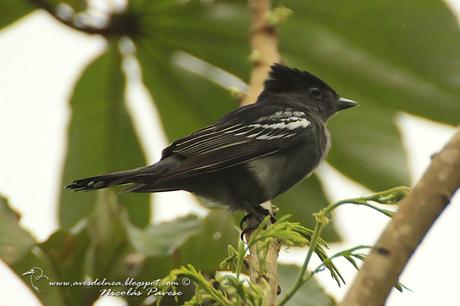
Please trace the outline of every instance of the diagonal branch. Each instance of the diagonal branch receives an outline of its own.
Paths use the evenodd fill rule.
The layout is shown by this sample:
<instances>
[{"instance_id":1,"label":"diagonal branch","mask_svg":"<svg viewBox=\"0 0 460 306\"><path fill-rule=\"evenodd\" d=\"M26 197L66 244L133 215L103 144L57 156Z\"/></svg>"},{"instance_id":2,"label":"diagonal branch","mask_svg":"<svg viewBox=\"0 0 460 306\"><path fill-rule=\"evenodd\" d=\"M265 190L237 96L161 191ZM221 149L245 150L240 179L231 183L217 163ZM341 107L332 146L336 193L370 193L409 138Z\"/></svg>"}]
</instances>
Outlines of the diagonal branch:
<instances>
[{"instance_id":1,"label":"diagonal branch","mask_svg":"<svg viewBox=\"0 0 460 306\"><path fill-rule=\"evenodd\" d=\"M379 238L374 249L367 258L363 266L340 306L363 306L372 305L379 306L384 304L393 286L397 282L400 275L412 255L427 233L430 228L449 203L453 195L460 186L460 129L442 150L434 156L430 165L419 182L402 202L399 210Z\"/></svg>"}]
</instances>

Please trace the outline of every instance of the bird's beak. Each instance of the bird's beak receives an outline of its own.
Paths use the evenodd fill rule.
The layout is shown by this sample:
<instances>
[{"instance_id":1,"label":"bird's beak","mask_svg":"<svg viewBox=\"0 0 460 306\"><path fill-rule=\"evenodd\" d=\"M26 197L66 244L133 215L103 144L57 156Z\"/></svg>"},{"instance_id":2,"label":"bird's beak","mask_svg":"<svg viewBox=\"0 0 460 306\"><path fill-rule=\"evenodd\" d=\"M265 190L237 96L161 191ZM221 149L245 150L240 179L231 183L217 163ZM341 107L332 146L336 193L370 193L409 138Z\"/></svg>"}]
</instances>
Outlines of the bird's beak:
<instances>
[{"instance_id":1,"label":"bird's beak","mask_svg":"<svg viewBox=\"0 0 460 306\"><path fill-rule=\"evenodd\" d=\"M32 269L28 271L23 273L22 276L31 275L29 274L34 274L34 270Z\"/></svg>"},{"instance_id":2,"label":"bird's beak","mask_svg":"<svg viewBox=\"0 0 460 306\"><path fill-rule=\"evenodd\" d=\"M353 107L358 105L358 103L350 99L342 98L344 97L339 97L337 100L337 110L339 111Z\"/></svg>"}]
</instances>

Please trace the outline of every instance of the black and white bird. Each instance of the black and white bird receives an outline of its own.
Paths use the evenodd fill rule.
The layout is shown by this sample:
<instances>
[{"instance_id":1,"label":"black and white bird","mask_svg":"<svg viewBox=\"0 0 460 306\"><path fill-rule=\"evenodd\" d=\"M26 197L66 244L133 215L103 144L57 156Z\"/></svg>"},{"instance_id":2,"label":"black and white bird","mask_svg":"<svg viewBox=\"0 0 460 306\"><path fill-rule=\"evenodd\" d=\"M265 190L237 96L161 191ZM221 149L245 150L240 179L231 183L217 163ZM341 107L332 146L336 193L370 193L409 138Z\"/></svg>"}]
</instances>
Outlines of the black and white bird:
<instances>
[{"instance_id":1,"label":"black and white bird","mask_svg":"<svg viewBox=\"0 0 460 306\"><path fill-rule=\"evenodd\" d=\"M326 121L338 111L358 105L354 101L339 97L335 91L323 81L307 72L289 68L280 64L274 64L256 103L241 107L228 114L215 124L199 130L184 138L177 140L163 150L161 160L150 166L75 180L65 188L76 190L95 190L115 185L130 184L125 191L132 192L159 192L179 190L185 190L236 209L245 210L260 216L261 209L260 204L282 194L311 173L325 157L330 146L329 134L326 128Z\"/></svg>"}]
</instances>

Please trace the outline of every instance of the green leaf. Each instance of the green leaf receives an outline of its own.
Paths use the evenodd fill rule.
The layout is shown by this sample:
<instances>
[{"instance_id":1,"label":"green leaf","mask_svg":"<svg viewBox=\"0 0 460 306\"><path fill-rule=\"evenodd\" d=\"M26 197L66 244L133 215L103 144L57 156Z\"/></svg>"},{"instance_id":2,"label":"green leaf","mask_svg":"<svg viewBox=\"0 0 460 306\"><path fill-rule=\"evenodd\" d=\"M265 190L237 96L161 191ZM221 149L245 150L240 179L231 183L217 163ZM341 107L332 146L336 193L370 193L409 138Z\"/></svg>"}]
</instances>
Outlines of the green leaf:
<instances>
[{"instance_id":1,"label":"green leaf","mask_svg":"<svg viewBox=\"0 0 460 306\"><path fill-rule=\"evenodd\" d=\"M365 105L338 114L330 120L329 125L332 137L332 148L327 160L333 166L349 177L374 191L387 189L391 187L402 185L409 185L410 180L405 151L402 145L400 133L394 122L396 113L376 106Z\"/></svg>"},{"instance_id":2,"label":"green leaf","mask_svg":"<svg viewBox=\"0 0 460 306\"><path fill-rule=\"evenodd\" d=\"M315 1L301 1L285 0L280 3L294 10L294 14L281 25L280 44L282 53L291 64L307 69L323 78L343 95L358 100L361 104L378 105L396 111L404 111L438 121L454 125L460 123L460 103L458 103L460 67L458 56L460 52L460 34L457 21L445 2L433 0L421 1L417 0L399 1L369 1L361 0L350 5L344 1L337 0Z\"/></svg>"},{"instance_id":3,"label":"green leaf","mask_svg":"<svg viewBox=\"0 0 460 306\"><path fill-rule=\"evenodd\" d=\"M20 217L18 213L11 209L6 199L0 196L0 259L6 263L31 290L44 305L57 306L64 305L59 287L50 287L48 281L49 279L53 280L57 279L52 266L40 248L36 246L36 242L34 238L30 233L19 226L19 221ZM35 279L42 271L48 278Z\"/></svg>"},{"instance_id":4,"label":"green leaf","mask_svg":"<svg viewBox=\"0 0 460 306\"><path fill-rule=\"evenodd\" d=\"M233 222L232 214L226 209L213 209L205 219L199 219L194 216L183 217L169 222L151 226L143 230L136 229L132 225L128 225L129 240L134 249L133 251L139 253L147 259L158 263L163 261L167 266L170 265L177 267L181 265L192 264L198 269L207 272L215 271L226 254L228 244L236 245L239 238L239 234Z\"/></svg>"},{"instance_id":5,"label":"green leaf","mask_svg":"<svg viewBox=\"0 0 460 306\"><path fill-rule=\"evenodd\" d=\"M248 43L249 17L247 6L245 2L236 3L236 1L223 2L205 1L130 1L131 9L142 14L143 38L153 45L155 50L185 51L209 63L247 80L249 76L251 66L248 57L250 52Z\"/></svg>"},{"instance_id":6,"label":"green leaf","mask_svg":"<svg viewBox=\"0 0 460 306\"><path fill-rule=\"evenodd\" d=\"M196 234L200 229L202 222L199 218L193 215L189 215L189 216L178 218L172 221L148 226L148 227L143 230L128 224L127 227L130 240L136 251L148 256L161 256L172 255L174 251L182 245L190 237Z\"/></svg>"},{"instance_id":7,"label":"green leaf","mask_svg":"<svg viewBox=\"0 0 460 306\"><path fill-rule=\"evenodd\" d=\"M42 303L44 305L51 306L72 305L66 303L66 299L62 287L49 285L49 281L59 280L59 276L55 271L53 265L39 247L33 247L21 260L14 264L12 268L21 279L31 290ZM33 270L36 272L32 274L22 275ZM43 271L43 277L37 280L38 276L42 275Z\"/></svg>"},{"instance_id":8,"label":"green leaf","mask_svg":"<svg viewBox=\"0 0 460 306\"><path fill-rule=\"evenodd\" d=\"M200 77L177 66L173 63L172 54L162 50L156 50L151 45L143 44L139 46L138 57L142 67L143 73L143 79L145 84L152 94L157 108L160 114L165 131L170 140L172 140L183 137L200 128L213 123L228 112L235 108L236 104L228 92L222 88Z\"/></svg>"},{"instance_id":9,"label":"green leaf","mask_svg":"<svg viewBox=\"0 0 460 306\"><path fill-rule=\"evenodd\" d=\"M34 6L30 5L28 1L24 0L2 0L0 4L0 30L26 15L33 11L35 9Z\"/></svg>"},{"instance_id":10,"label":"green leaf","mask_svg":"<svg viewBox=\"0 0 460 306\"><path fill-rule=\"evenodd\" d=\"M88 218L86 228L87 233L90 238L90 244L87 257L89 261L88 274L94 278L98 277L100 278L109 277L114 265L127 246L127 235L124 221L127 217L124 208L117 203L117 198L115 194L109 190L101 190L97 192L97 199L95 209Z\"/></svg>"},{"instance_id":11,"label":"green leaf","mask_svg":"<svg viewBox=\"0 0 460 306\"><path fill-rule=\"evenodd\" d=\"M134 131L130 117L126 110L124 97L125 79L121 69L121 58L115 44L111 44L105 52L86 68L75 87L71 100L72 116L68 132L68 147L64 170L62 186L68 184L74 179L143 166L145 161L138 139ZM80 192L74 193L64 190L61 194L61 202L59 212L60 223L65 228L69 228L85 217L89 215L95 206L96 198L96 192ZM123 194L118 196L118 202L126 206L131 220L135 224L139 226L147 225L150 217L149 196L145 194Z\"/></svg>"},{"instance_id":12,"label":"green leaf","mask_svg":"<svg viewBox=\"0 0 460 306\"><path fill-rule=\"evenodd\" d=\"M85 265L86 252L89 246L89 236L85 231L81 230L77 233L67 231L61 229L52 234L45 242L40 245L41 249L50 261L59 279L49 279L52 281L66 281L70 282L79 281L84 281L86 276ZM82 305L88 302L88 296L94 296L91 292L97 291L97 288L78 286L63 286L59 288L63 293L65 301L65 305Z\"/></svg>"},{"instance_id":13,"label":"green leaf","mask_svg":"<svg viewBox=\"0 0 460 306\"><path fill-rule=\"evenodd\" d=\"M18 223L20 218L19 214L11 209L6 199L0 196L0 258L8 265L13 265L24 256L35 243L34 237L28 232L19 227Z\"/></svg>"},{"instance_id":14,"label":"green leaf","mask_svg":"<svg viewBox=\"0 0 460 306\"><path fill-rule=\"evenodd\" d=\"M289 301L286 305L289 306L330 306L335 305L334 301L324 290L314 278L311 278L307 283L303 285ZM293 287L300 269L301 268L295 265L279 264L278 269L279 285L281 288L281 293L280 298Z\"/></svg>"},{"instance_id":15,"label":"green leaf","mask_svg":"<svg viewBox=\"0 0 460 306\"><path fill-rule=\"evenodd\" d=\"M187 242L174 253L173 257L176 261L178 265L182 265L191 264L198 270L205 272L212 272L218 270L220 262L227 256L227 246L230 244L236 247L239 238L239 234L234 224L231 212L226 209L215 209L210 212L208 216L204 219L199 232L186 241Z\"/></svg>"},{"instance_id":16,"label":"green leaf","mask_svg":"<svg viewBox=\"0 0 460 306\"><path fill-rule=\"evenodd\" d=\"M405 110L411 112L421 110L419 103L429 106L429 110L421 115L433 114L439 111L437 99L417 97L417 91L410 87L404 90L388 81L388 77L400 77L401 71L388 72L378 65L395 65L389 53L389 58L380 55L371 62L364 62L369 59L366 55L373 46L374 39L380 40L379 36L370 33L358 44L354 41L352 47L347 35L354 31L362 31L362 26L354 21L337 28L335 20L319 19L314 16L303 18L307 8L312 12L324 9L309 2L301 4L287 1L286 4L295 11L294 15L282 24L281 31L283 53L291 65L307 69L318 75L329 83L342 95L356 100L360 103L360 107L340 112L328 122L332 137L332 147L328 160L331 164L345 175L373 190L385 189L397 185L409 185L409 176L406 157L400 133L395 124L396 111ZM392 23L393 14L383 21L378 31L385 31ZM381 12L376 13L375 2L367 2L361 6L382 16ZM293 40L300 29L305 29L305 39ZM350 17L343 16L342 11L333 10L329 13L340 15L341 22ZM351 15L360 12L361 8L345 8ZM413 84L427 89L422 78ZM404 63L398 63L397 69L408 70ZM404 106L408 101L414 103L410 109ZM403 48L404 44L396 44L393 48ZM379 78L369 76L374 73L378 74ZM333 1L326 1L328 6ZM436 118L442 120L443 115ZM459 105L455 102L454 108Z\"/></svg>"},{"instance_id":17,"label":"green leaf","mask_svg":"<svg viewBox=\"0 0 460 306\"><path fill-rule=\"evenodd\" d=\"M304 226L313 229L316 223L313 214L317 212L328 205L330 203L325 196L324 191L320 182L316 175L313 175L298 184L285 193L277 197L273 202L280 209L277 218L279 218L285 215L291 215L290 221L298 222ZM339 241L341 237L330 223L329 226L325 227L322 233L322 238L329 242Z\"/></svg>"},{"instance_id":18,"label":"green leaf","mask_svg":"<svg viewBox=\"0 0 460 306\"><path fill-rule=\"evenodd\" d=\"M84 260L85 252L89 245L89 238L86 232L82 231L78 233L73 233L67 230L61 229L52 234L45 242L41 244L41 248L48 256L59 270L59 273L63 279L70 280L83 280L84 276Z\"/></svg>"}]
</instances>

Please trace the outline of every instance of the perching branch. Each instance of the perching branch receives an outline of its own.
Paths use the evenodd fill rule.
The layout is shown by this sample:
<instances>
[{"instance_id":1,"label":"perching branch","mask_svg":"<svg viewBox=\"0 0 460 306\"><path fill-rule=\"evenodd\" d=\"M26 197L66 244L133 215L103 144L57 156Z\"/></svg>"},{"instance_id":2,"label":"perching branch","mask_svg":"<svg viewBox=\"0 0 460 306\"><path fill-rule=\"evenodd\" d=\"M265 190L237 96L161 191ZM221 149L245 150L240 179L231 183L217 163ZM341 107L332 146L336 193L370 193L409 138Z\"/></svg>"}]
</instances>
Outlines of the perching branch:
<instances>
[{"instance_id":1,"label":"perching branch","mask_svg":"<svg viewBox=\"0 0 460 306\"><path fill-rule=\"evenodd\" d=\"M271 0L249 0L249 5L251 14L250 44L252 49L251 56L253 65L248 92L240 104L245 105L255 102L257 97L263 88L263 83L268 74L270 67L273 63L278 62L280 57L278 52L276 32L273 26L268 22L267 18L271 9ZM258 284L265 281L269 284L270 291L265 291L265 300L268 301L268 305L275 305L278 287L277 268L277 261L280 248L280 242L274 239L269 244L267 253L263 255L265 248L258 243L250 248L250 254L248 258L251 282ZM248 233L246 237L249 242L251 233ZM271 204L268 210L273 211Z\"/></svg>"},{"instance_id":2,"label":"perching branch","mask_svg":"<svg viewBox=\"0 0 460 306\"><path fill-rule=\"evenodd\" d=\"M460 186L460 129L442 150L434 156L430 165L421 179L407 197L403 199L399 209L376 243L376 247L372 250L340 306L366 306L370 305L379 306L384 304L393 286L397 283L399 276L405 267L408 261L433 224L449 203L453 195Z\"/></svg>"}]
</instances>

